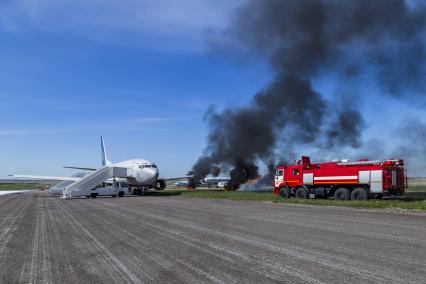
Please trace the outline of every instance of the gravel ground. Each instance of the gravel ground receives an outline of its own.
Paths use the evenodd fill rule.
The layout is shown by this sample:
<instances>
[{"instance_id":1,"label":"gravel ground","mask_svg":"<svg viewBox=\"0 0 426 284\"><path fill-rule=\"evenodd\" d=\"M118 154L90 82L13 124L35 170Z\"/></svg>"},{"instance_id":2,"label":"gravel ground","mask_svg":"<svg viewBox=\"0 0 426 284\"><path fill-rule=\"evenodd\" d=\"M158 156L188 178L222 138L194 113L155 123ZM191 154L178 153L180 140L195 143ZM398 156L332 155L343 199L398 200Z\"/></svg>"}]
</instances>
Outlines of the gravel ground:
<instances>
[{"instance_id":1,"label":"gravel ground","mask_svg":"<svg viewBox=\"0 0 426 284\"><path fill-rule=\"evenodd\" d=\"M0 196L0 283L135 283L148 282L223 283L238 282L249 283L270 282L307 283L426 283L426 216L422 214L409 214L379 210L361 210L346 208L336 208L193 198L148 196L140 197L81 199L66 200L48 196L43 192L34 191L29 193Z\"/></svg>"}]
</instances>

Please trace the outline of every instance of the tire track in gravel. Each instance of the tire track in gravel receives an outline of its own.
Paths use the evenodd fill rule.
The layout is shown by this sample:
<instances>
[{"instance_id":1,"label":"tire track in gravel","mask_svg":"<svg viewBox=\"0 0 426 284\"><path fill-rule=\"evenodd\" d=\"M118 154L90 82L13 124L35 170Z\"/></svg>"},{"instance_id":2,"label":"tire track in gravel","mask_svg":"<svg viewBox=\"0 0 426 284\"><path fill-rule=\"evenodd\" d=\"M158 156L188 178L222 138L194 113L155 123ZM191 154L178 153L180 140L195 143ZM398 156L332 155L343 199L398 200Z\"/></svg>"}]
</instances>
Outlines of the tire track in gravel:
<instances>
[{"instance_id":1,"label":"tire track in gravel","mask_svg":"<svg viewBox=\"0 0 426 284\"><path fill-rule=\"evenodd\" d=\"M34 208L33 197L31 194L16 194L11 198L7 198L7 202L1 205L2 210L0 214L3 220L1 224L0 245L0 282L18 282L20 278L20 273L22 276L25 267L29 267L29 260L31 257L31 245L33 225L33 216L28 214ZM22 255L25 257L19 261L15 260Z\"/></svg>"},{"instance_id":2,"label":"tire track in gravel","mask_svg":"<svg viewBox=\"0 0 426 284\"><path fill-rule=\"evenodd\" d=\"M100 283L98 282L110 283L109 271L105 271L103 267L103 259L99 264L102 269L98 269L100 272L97 276L93 268L94 264L98 264L91 261L91 257L96 256L98 252L91 247L87 245L88 243L82 235L80 231L75 228L73 224L57 205L57 201L61 202L60 199L54 197L48 198L47 205L49 209L48 219L49 227L49 242L51 246L51 254L50 259L53 273L51 279L53 283Z\"/></svg>"},{"instance_id":3,"label":"tire track in gravel","mask_svg":"<svg viewBox=\"0 0 426 284\"><path fill-rule=\"evenodd\" d=\"M26 194L0 197L0 283L133 283L156 282L205 283L279 283L423 283L426 270L426 242L424 238L426 217L365 212L325 208L277 205L257 202L220 201L177 197L107 198L65 200L46 196L43 192L33 192Z\"/></svg>"},{"instance_id":4,"label":"tire track in gravel","mask_svg":"<svg viewBox=\"0 0 426 284\"><path fill-rule=\"evenodd\" d=\"M142 224L149 227L160 235L164 234L169 238L171 238L178 242L184 243L182 238L187 238L186 244L192 245L197 244L199 249L207 246L212 251L208 251L204 248L202 253L209 253L210 255L217 256L221 253L230 255L238 258L233 262L240 264L243 262L249 267L264 277L269 277L271 280L282 281L282 279L291 277L294 281L298 279L304 282L315 283L320 283L322 282L311 277L306 274L306 271L301 270L294 266L278 264L269 261L261 256L253 257L249 254L227 247L223 247L220 243L217 243L210 238L207 244L204 240L199 240L185 235L185 233L163 227L159 222L155 222L155 225L144 220L153 220L151 215L138 217L133 217L138 213L129 208L126 208L127 212L129 209L134 214L125 214L119 211L111 209L108 209L116 215L131 216L126 218L131 218L136 226ZM223 259L224 261L228 261L228 259ZM107 205L113 205L111 204L104 204ZM224 279L228 281L230 279Z\"/></svg>"},{"instance_id":5,"label":"tire track in gravel","mask_svg":"<svg viewBox=\"0 0 426 284\"><path fill-rule=\"evenodd\" d=\"M395 283L405 283L405 280L401 279L398 274L390 275L383 274L379 271L371 270L357 266L352 260L336 256L332 256L309 250L298 247L296 249L286 248L270 242L266 243L261 239L250 239L233 234L210 229L199 224L195 224L189 221L183 221L180 219L173 217L164 217L157 214L148 213L145 207L145 210L141 216L141 219L145 219L161 221L181 226L187 229L191 229L197 231L201 231L209 235L216 236L220 236L226 239L229 239L259 248L266 249L270 251L282 253L283 254L300 260L303 262L310 261L313 265L322 266L326 266L328 270L331 268L337 271L344 272L364 281L379 282L391 281ZM136 215L141 214L141 211L132 209L129 207L119 209L129 213L129 215ZM111 207L116 207L118 205L104 202L104 204Z\"/></svg>"},{"instance_id":6,"label":"tire track in gravel","mask_svg":"<svg viewBox=\"0 0 426 284\"><path fill-rule=\"evenodd\" d=\"M282 213L279 215L266 215L264 212L255 214L246 214L244 218L246 222L242 222L239 218L239 223L234 225L233 227L245 232L245 228L249 228L248 224L255 223L269 224L271 227L276 226L297 228L297 235L293 235L290 231L285 238L290 240L300 236L300 232L304 230L316 236L315 241L308 238L304 238L299 241L304 244L308 244L317 249L325 249L336 254L346 253L347 257L358 256L360 250L348 247L348 242L327 244L328 236L314 233L316 232L339 233L342 235L341 240L355 239L364 240L370 239L385 244L384 240L389 240L394 242L408 243L414 245L417 250L420 245L424 246L426 243L424 239L412 238L404 237L406 238L388 237L383 233L378 234L370 231L369 235L367 231L356 230L349 233L347 229L343 228L341 224L324 222L320 223L303 223L290 218L282 218ZM426 268L426 259L421 251L414 251L411 253L419 257L413 260L402 259L397 255L393 257L388 255L380 254L380 250L375 251L363 251L363 257L365 261L372 257L381 258L387 262L390 260L397 262L403 262L409 265L416 265L423 264ZM187 215L200 216L210 214L205 210L187 210ZM182 219L186 217L181 215ZM251 232L247 229L247 233ZM221 213L215 213L220 215Z\"/></svg>"},{"instance_id":7,"label":"tire track in gravel","mask_svg":"<svg viewBox=\"0 0 426 284\"><path fill-rule=\"evenodd\" d=\"M8 204L8 202L15 199L16 201L17 194L6 194L8 195L4 195L0 196L0 206L5 206L3 205Z\"/></svg>"},{"instance_id":8,"label":"tire track in gravel","mask_svg":"<svg viewBox=\"0 0 426 284\"><path fill-rule=\"evenodd\" d=\"M277 227L294 229L294 235L293 230L287 231L285 235L275 234L269 237L286 242L292 242L297 246L306 247L308 244L310 251L316 250L347 259L353 259L353 265L364 269L381 271L382 274L396 275L393 266L387 264L392 260L399 264L401 270L401 264L410 269L417 269L420 274L422 266L425 274L426 262L424 255L425 241L417 238L406 237L400 238L386 238L385 232L378 234L374 232L377 226L370 228L370 236L367 231L362 230L362 234L357 233L361 231L351 223L347 224L347 220L343 224L337 222L330 224L328 221L322 220L312 222L303 222L296 218L289 218L287 214L283 215L283 209L280 205L281 214L276 214L276 210L271 210L274 215L267 215L264 210L251 215L252 207L249 208L250 214L246 213L241 219L241 210L226 209L223 205L219 203L217 212L210 212L206 206L198 206L195 210L183 202L177 202L178 206L186 213L179 216L181 220L188 220L195 221L190 216L197 216L199 220L208 220L208 216L214 214L217 219L226 218L225 212L234 218L238 217L233 224L232 229L237 229L240 233L253 234L250 224L256 224L269 225L269 228ZM394 254L390 255L381 254L382 251L386 251L389 243L396 244L393 248ZM150 208L151 213L161 214L162 206L154 206ZM369 245L377 248L370 250L355 246L362 241L364 246ZM334 241L331 243L328 239L330 234L334 235ZM407 253L408 248L410 257L402 258L400 256ZM386 229L396 233L393 226ZM306 231L306 238L300 234ZM403 230L400 234L405 233L408 237L407 231ZM255 206L259 204L251 202L250 205ZM419 221L421 222L426 219L421 217ZM392 242L386 242L387 239L392 240ZM312 235L316 235L314 239L311 238ZM154 205L150 202L147 206ZM383 228L388 224L380 226ZM297 244L293 241L297 239ZM260 230L258 235L261 236ZM262 204L269 206L269 204Z\"/></svg>"},{"instance_id":9,"label":"tire track in gravel","mask_svg":"<svg viewBox=\"0 0 426 284\"><path fill-rule=\"evenodd\" d=\"M122 248L128 255L137 256L137 259L133 258L133 262L126 258L126 264L134 270L139 267L155 274L155 271L151 268L154 266L160 266L164 269L168 269L176 263L181 264L178 268L180 273L184 272L184 276L182 280L200 283L207 278L210 282L221 283L226 283L219 278L203 271L185 262L179 257L174 257L168 252L164 250L158 242L158 234L150 229L150 233L155 233L152 237L153 241L147 237L147 228L142 228L140 223L136 224L130 221L131 217L120 214L116 214L105 207L95 203L91 203L94 210L90 210L90 216L87 217L92 220L96 220L98 225L103 224L110 230L107 233L114 238L117 243L126 238L126 243ZM147 266L140 262L142 256L150 260L150 264ZM102 235L104 232L98 230L95 234ZM146 237L140 237L141 229ZM204 278L194 277L197 273ZM152 281L156 275L149 275ZM164 233L162 236L170 240ZM140 264L135 266L135 262ZM125 228L133 229L130 231Z\"/></svg>"},{"instance_id":10,"label":"tire track in gravel","mask_svg":"<svg viewBox=\"0 0 426 284\"><path fill-rule=\"evenodd\" d=\"M51 255L50 258L53 263L51 264L54 268L51 269L55 271L60 271L60 273L54 274L52 273L53 280L63 283L67 281L71 283L77 283L78 277L68 256L62 247L68 243L64 241L65 237L64 234L61 234L60 230L65 231L65 228L60 224L64 222L59 217L59 213L54 216L54 212L58 212L57 208L52 200L48 198L48 202L46 202L47 216L47 222L49 225L49 244L51 244L52 248L50 251L53 255L52 250L56 256Z\"/></svg>"},{"instance_id":11,"label":"tire track in gravel","mask_svg":"<svg viewBox=\"0 0 426 284\"><path fill-rule=\"evenodd\" d=\"M0 205L0 212L1 216L0 221L0 238L4 237L3 236L9 228L10 226L11 225L6 223L13 223L13 221L17 216L18 215L21 208L25 205L25 201L21 200L15 196L13 197L8 199L8 201L3 204ZM1 200L5 197L0 197L0 201Z\"/></svg>"},{"instance_id":12,"label":"tire track in gravel","mask_svg":"<svg viewBox=\"0 0 426 284\"><path fill-rule=\"evenodd\" d=\"M201 240L188 236L181 232L165 228L158 223L154 225L148 222L143 221L139 218L131 217L127 217L132 219L132 223L136 226L142 224L149 227L149 229L176 242L198 249L201 253L211 255L209 256L219 258L223 261L229 262L229 265L240 264L243 262L247 263L251 270L255 271L263 277L266 277L276 281L281 281L285 278L292 277L293 281L296 279L302 280L311 283L322 283L322 282L307 276L305 272L299 270L293 266L283 266L269 261L263 258L250 255L243 252L234 250L230 248L222 246L218 243L214 242L211 240L207 243ZM123 215L120 212L109 209L111 211L116 215ZM233 279L232 277L223 279L227 283ZM232 256L236 258L235 260L225 255Z\"/></svg>"},{"instance_id":13,"label":"tire track in gravel","mask_svg":"<svg viewBox=\"0 0 426 284\"><path fill-rule=\"evenodd\" d=\"M324 227L338 229L345 225L348 221L347 216L341 217L343 215L338 213L352 213L361 214L361 216L351 216L350 221L352 227L361 225L365 229L356 231L359 237L366 237L371 236L371 229L385 228L387 232L391 226L391 231L404 233L408 230L415 230L420 232L417 238L409 237L405 234L396 236L390 235L386 233L373 233L382 240L397 241L418 244L422 242L426 245L426 239L422 237L426 232L426 218L423 216L410 216L372 212L368 214L377 214L377 218L371 218L371 215L367 216L368 212L360 211L362 209L344 208L329 208L310 206L301 206L289 204L272 204L257 202L249 202L250 206L237 207L230 206L232 201L224 200L211 200L199 199L202 202L214 203L213 207L216 215L222 215L224 219L230 216L239 216L243 209L246 213L244 218L250 218L257 221L270 221L275 222L279 221L284 222L302 218L313 221L305 226L317 224L317 228ZM174 203L175 207L190 213L194 216L206 214L208 208L201 206L194 208L187 206L191 199L175 198ZM395 218L404 218L404 226L394 221ZM417 219L415 225L408 226L406 223L413 219ZM162 207L161 200L155 200L153 205L158 204L158 208ZM306 224L293 222L291 225L297 225L302 226ZM326 217L322 214L316 214L313 212L326 212ZM390 219L387 223L381 217L384 216ZM419 219L425 226L419 228ZM400 228L404 230L396 230ZM306 211L299 211L302 209Z\"/></svg>"},{"instance_id":14,"label":"tire track in gravel","mask_svg":"<svg viewBox=\"0 0 426 284\"><path fill-rule=\"evenodd\" d=\"M30 196L26 196L22 202L22 200L18 200L21 204L15 207L13 203L8 204L5 208L11 208L8 215L3 221L1 225L2 231L3 231L0 235L0 261L5 255L7 246L17 228L18 225L21 221L25 213L25 211L31 203L31 199Z\"/></svg>"},{"instance_id":15,"label":"tire track in gravel","mask_svg":"<svg viewBox=\"0 0 426 284\"><path fill-rule=\"evenodd\" d=\"M161 265L162 261L168 259L169 266L163 268L170 269L171 265L176 266L176 264L180 264L183 266L175 268L184 269L190 273L186 273L186 280L201 282L202 279L195 278L194 273L199 275L215 283L229 283L232 276L222 271L217 271L215 276L210 272L197 268L196 265L188 263L177 257L172 256L172 254L161 247L161 243L157 242L153 243L146 240L146 238L140 237L135 232L126 230L115 224L100 216L94 216L100 221L123 232L128 237L134 239L134 241L128 245L132 245L132 249L136 250L143 255L153 259L151 260L162 260L156 265ZM234 263L232 260L221 255L206 249L196 244L195 239L187 241L177 238L167 234L168 230L163 230L163 231L145 227L144 229L147 229L159 236L164 237L167 241L171 241L175 244L181 246L186 246L189 250L196 249L200 250L199 253L207 256L208 255L219 258L224 261ZM144 252L139 251L142 244L142 248L147 248L150 250L155 247L155 255L158 257L151 257ZM131 224L136 227L140 227L141 222L134 222L133 217L127 217L131 219ZM124 216L113 211L106 209L107 211L115 213L113 215ZM97 206L101 208L105 208L98 205ZM108 216L108 220L112 217ZM181 269L178 273L182 273ZM148 223L142 223L146 225Z\"/></svg>"},{"instance_id":16,"label":"tire track in gravel","mask_svg":"<svg viewBox=\"0 0 426 284\"><path fill-rule=\"evenodd\" d=\"M52 262L48 261L51 255L50 248L50 244L48 238L46 216L46 202L45 198L40 197L36 198L38 202L36 205L36 218L34 230L33 246L29 275L29 277L24 277L29 280L30 283L50 283L50 279L52 274L51 267Z\"/></svg>"},{"instance_id":17,"label":"tire track in gravel","mask_svg":"<svg viewBox=\"0 0 426 284\"><path fill-rule=\"evenodd\" d=\"M83 240L85 240L88 247L93 251L97 253L99 257L96 259L100 260L103 265L102 268L104 268L112 280L113 278L115 283L143 283L132 272L128 270L125 264L123 263L113 254L97 239L94 236L89 230L82 225L80 221L75 218L72 214L66 207L66 206L57 200L55 200L57 206L61 209L60 211L73 229L82 236ZM71 200L68 202L72 202Z\"/></svg>"},{"instance_id":18,"label":"tire track in gravel","mask_svg":"<svg viewBox=\"0 0 426 284\"><path fill-rule=\"evenodd\" d=\"M59 218L62 223L62 227L65 229L62 234L70 235L69 243L64 243L62 240L63 247L66 252L66 258L70 258L77 251L80 255L80 264L87 275L91 275L92 282L102 282L108 279L114 281L108 281L116 283L123 279L117 277L116 269L107 258L102 249L97 247L90 238L90 237L86 235L80 226L71 218L69 213L66 213L64 207L60 205L60 201L54 200L55 205L59 210ZM81 257L91 256L95 258L95 262L90 258L86 260Z\"/></svg>"},{"instance_id":19,"label":"tire track in gravel","mask_svg":"<svg viewBox=\"0 0 426 284\"><path fill-rule=\"evenodd\" d=\"M390 213L384 210L379 211L370 209L366 209L343 207L330 207L294 204L288 204L265 202L248 201L238 202L241 204L235 204L235 201L227 200L218 200L202 198L196 198L195 202L193 198L181 197L174 197L173 203L174 208L185 209L194 212L204 213L210 209L214 209L217 214L228 214L233 216L244 210L247 216L260 216L264 215L277 218L283 217L284 212L287 219L300 218L304 218L312 220L319 223L325 222L329 224L341 224L348 221L348 215L350 215L351 224L365 226L366 228L390 226L396 229L399 228L407 230L413 230L426 232L426 226L418 227L419 219L426 225L426 213L419 213L408 215L404 214ZM161 199L155 199L151 198L149 204L152 205L157 204L159 208L163 205ZM188 203L194 202L204 205L197 208L189 208ZM395 222L399 219L403 219L403 222ZM376 218L371 218L371 214L377 216ZM136 198L130 202L137 202ZM424 237L418 240L424 240Z\"/></svg>"}]
</instances>

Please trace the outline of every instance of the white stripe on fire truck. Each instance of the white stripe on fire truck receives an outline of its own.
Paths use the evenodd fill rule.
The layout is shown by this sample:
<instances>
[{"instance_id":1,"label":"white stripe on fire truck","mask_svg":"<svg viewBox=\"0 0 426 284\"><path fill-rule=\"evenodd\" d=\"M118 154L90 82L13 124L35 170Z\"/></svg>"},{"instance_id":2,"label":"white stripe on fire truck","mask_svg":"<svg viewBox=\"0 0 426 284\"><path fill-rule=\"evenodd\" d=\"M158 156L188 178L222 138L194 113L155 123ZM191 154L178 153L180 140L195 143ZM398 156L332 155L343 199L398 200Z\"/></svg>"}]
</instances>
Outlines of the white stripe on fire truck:
<instances>
[{"instance_id":1,"label":"white stripe on fire truck","mask_svg":"<svg viewBox=\"0 0 426 284\"><path fill-rule=\"evenodd\" d=\"M314 180L349 180L358 179L358 176L326 176L322 177L314 177Z\"/></svg>"}]
</instances>

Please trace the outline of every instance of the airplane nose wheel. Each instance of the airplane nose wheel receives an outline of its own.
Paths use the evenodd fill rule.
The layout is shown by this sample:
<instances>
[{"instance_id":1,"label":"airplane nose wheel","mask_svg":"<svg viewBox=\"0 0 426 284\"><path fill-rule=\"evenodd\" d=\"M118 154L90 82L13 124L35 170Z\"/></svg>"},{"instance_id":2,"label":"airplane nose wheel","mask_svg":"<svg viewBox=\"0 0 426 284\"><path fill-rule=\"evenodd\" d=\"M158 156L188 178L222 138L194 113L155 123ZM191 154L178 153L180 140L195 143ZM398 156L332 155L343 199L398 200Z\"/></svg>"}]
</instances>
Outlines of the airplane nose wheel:
<instances>
[{"instance_id":1,"label":"airplane nose wheel","mask_svg":"<svg viewBox=\"0 0 426 284\"><path fill-rule=\"evenodd\" d=\"M145 195L149 188L148 186L144 186L142 187L138 187L133 189L133 195L137 195L141 196Z\"/></svg>"},{"instance_id":2,"label":"airplane nose wheel","mask_svg":"<svg viewBox=\"0 0 426 284\"><path fill-rule=\"evenodd\" d=\"M141 194L142 196L145 195L148 190L148 188L149 187L146 186L142 187Z\"/></svg>"},{"instance_id":3,"label":"airplane nose wheel","mask_svg":"<svg viewBox=\"0 0 426 284\"><path fill-rule=\"evenodd\" d=\"M137 187L139 188L135 188L133 191L133 195L137 195L141 196L145 195L145 194L149 188L147 187Z\"/></svg>"},{"instance_id":4,"label":"airplane nose wheel","mask_svg":"<svg viewBox=\"0 0 426 284\"><path fill-rule=\"evenodd\" d=\"M133 195L142 195L143 190L141 189L143 188L138 187L136 188L134 188L133 191Z\"/></svg>"}]
</instances>

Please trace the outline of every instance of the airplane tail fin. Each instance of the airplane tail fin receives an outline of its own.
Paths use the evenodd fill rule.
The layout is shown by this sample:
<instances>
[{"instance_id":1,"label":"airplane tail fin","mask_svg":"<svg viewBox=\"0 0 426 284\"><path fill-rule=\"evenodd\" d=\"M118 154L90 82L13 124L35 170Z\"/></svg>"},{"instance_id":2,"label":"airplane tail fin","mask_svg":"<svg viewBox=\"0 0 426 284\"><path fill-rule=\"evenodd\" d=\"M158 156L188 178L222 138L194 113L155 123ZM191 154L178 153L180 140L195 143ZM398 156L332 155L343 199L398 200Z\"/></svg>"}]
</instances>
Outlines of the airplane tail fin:
<instances>
[{"instance_id":1,"label":"airplane tail fin","mask_svg":"<svg viewBox=\"0 0 426 284\"><path fill-rule=\"evenodd\" d=\"M112 163L108 160L106 151L102 135L101 137L101 143L102 159L102 166L111 165Z\"/></svg>"}]
</instances>

